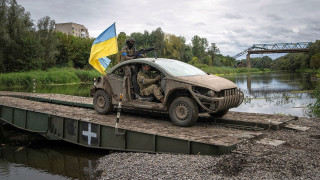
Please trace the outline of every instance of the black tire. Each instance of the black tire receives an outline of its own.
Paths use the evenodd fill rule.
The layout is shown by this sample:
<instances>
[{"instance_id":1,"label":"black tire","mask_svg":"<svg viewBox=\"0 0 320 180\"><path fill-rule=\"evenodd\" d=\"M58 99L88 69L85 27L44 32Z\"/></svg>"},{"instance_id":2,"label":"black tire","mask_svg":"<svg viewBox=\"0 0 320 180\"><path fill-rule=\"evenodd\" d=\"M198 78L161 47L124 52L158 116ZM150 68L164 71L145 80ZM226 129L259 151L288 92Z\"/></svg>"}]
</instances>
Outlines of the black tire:
<instances>
[{"instance_id":1,"label":"black tire","mask_svg":"<svg viewBox=\"0 0 320 180\"><path fill-rule=\"evenodd\" d=\"M174 99L169 108L169 115L171 120L174 125L182 126L187 127L185 126L190 126L197 121L199 111L196 103L195 102L195 101L188 97L179 97L175 99Z\"/></svg>"},{"instance_id":2,"label":"black tire","mask_svg":"<svg viewBox=\"0 0 320 180\"><path fill-rule=\"evenodd\" d=\"M229 109L225 109L227 110L220 111L216 113L210 113L210 116L214 118L220 118L227 114L229 111Z\"/></svg>"},{"instance_id":3,"label":"black tire","mask_svg":"<svg viewBox=\"0 0 320 180\"><path fill-rule=\"evenodd\" d=\"M107 114L111 112L113 108L108 95L106 91L99 89L101 90L97 90L94 95L93 100L94 109L100 114Z\"/></svg>"}]
</instances>

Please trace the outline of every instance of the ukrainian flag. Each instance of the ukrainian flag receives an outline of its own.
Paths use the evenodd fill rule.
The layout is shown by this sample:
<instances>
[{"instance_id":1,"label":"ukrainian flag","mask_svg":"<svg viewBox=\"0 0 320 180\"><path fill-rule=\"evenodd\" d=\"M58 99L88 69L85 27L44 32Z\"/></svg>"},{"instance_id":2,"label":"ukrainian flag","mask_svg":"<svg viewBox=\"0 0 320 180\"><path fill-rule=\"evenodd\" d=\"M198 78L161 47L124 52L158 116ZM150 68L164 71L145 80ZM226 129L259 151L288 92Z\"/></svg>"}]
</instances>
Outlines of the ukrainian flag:
<instances>
[{"instance_id":1,"label":"ukrainian flag","mask_svg":"<svg viewBox=\"0 0 320 180\"><path fill-rule=\"evenodd\" d=\"M104 75L106 75L105 71L108 65L110 64L111 60L106 57L108 56L117 53L118 51L117 39L116 34L115 23L109 27L95 39L92 46L89 61L90 64L101 73Z\"/></svg>"}]
</instances>

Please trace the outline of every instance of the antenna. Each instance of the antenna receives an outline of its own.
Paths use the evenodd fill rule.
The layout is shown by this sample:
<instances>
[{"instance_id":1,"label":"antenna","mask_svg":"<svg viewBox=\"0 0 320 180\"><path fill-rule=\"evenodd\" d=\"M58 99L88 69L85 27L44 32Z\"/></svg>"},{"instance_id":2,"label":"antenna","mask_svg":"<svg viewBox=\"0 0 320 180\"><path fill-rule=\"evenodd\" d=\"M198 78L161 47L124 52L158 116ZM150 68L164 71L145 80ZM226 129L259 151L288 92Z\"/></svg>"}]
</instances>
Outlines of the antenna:
<instances>
[{"instance_id":1,"label":"antenna","mask_svg":"<svg viewBox=\"0 0 320 180\"><path fill-rule=\"evenodd\" d=\"M156 60L157 58L157 54L156 49L154 49L154 54Z\"/></svg>"}]
</instances>

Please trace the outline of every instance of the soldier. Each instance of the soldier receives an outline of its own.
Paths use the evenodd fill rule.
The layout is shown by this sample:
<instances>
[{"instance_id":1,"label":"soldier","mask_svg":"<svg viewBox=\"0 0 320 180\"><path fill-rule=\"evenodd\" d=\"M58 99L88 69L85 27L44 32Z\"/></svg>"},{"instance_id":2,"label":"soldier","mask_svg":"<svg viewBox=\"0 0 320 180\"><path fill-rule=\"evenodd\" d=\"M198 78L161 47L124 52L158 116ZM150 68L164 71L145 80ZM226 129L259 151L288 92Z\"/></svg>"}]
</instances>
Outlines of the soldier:
<instances>
[{"instance_id":1,"label":"soldier","mask_svg":"<svg viewBox=\"0 0 320 180\"><path fill-rule=\"evenodd\" d=\"M126 46L124 46L121 50L121 61L124 61L134 59L133 54L137 51L135 47L135 42L134 38L129 38L126 42ZM141 54L140 53L139 57L145 57L145 55Z\"/></svg>"},{"instance_id":2,"label":"soldier","mask_svg":"<svg viewBox=\"0 0 320 180\"><path fill-rule=\"evenodd\" d=\"M134 38L129 38L126 42L126 46L124 46L121 50L121 61L124 61L134 59L135 57L133 56L136 51L137 51L135 47L135 42ZM125 75L130 76L131 74L131 68L133 68L127 65L124 68ZM145 57L145 55L141 54L139 54L139 57Z\"/></svg>"},{"instance_id":3,"label":"soldier","mask_svg":"<svg viewBox=\"0 0 320 180\"><path fill-rule=\"evenodd\" d=\"M155 77L154 76L150 71L150 66L146 64L145 64L141 66L143 67L142 68L139 72L137 76L137 81L140 88L140 95L147 96L153 93L157 100L158 100L162 103L165 101L161 92L161 87L159 87L155 84L153 84L161 79L161 76L159 75Z\"/></svg>"}]
</instances>

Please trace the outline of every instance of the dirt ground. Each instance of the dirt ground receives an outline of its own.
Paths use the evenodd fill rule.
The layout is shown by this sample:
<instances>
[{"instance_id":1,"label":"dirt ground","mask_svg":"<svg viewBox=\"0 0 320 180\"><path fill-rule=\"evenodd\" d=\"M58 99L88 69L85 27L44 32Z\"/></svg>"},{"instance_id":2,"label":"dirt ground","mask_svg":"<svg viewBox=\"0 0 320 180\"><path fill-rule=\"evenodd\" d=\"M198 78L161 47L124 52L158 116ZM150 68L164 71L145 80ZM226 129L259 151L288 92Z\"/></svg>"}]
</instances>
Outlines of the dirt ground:
<instances>
[{"instance_id":1,"label":"dirt ground","mask_svg":"<svg viewBox=\"0 0 320 180\"><path fill-rule=\"evenodd\" d=\"M285 143L278 146L266 145L258 143L259 139L252 139L244 141L238 145L237 149L233 153L219 156L183 155L161 154L133 153L113 153L104 157L99 160L99 164L95 172L99 174L101 179L320 179L320 123L319 119L298 119L293 123L310 127L308 131L298 131L287 129L264 131L264 138L275 139L285 141Z\"/></svg>"}]
</instances>

